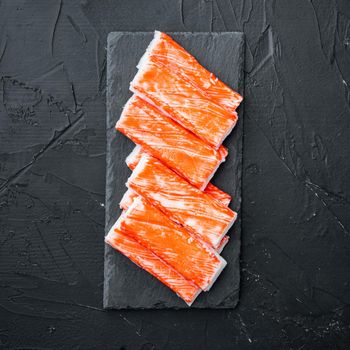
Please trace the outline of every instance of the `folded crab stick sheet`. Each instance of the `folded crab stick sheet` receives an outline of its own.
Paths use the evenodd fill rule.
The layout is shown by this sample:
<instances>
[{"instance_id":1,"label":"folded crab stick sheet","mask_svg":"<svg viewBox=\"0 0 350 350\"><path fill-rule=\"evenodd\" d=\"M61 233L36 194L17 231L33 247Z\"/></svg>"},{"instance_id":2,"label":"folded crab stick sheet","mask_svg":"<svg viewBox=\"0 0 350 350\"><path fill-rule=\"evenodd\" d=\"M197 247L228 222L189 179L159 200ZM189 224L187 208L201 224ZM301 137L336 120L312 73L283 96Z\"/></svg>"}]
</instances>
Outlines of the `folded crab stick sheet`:
<instances>
[{"instance_id":1,"label":"folded crab stick sheet","mask_svg":"<svg viewBox=\"0 0 350 350\"><path fill-rule=\"evenodd\" d=\"M187 230L191 232L214 248L218 248L222 239L232 225L238 215L230 209L203 192L192 186L186 181L174 172L165 166L155 158L149 155L144 154L128 180L127 186L143 197L166 214L172 220L184 226Z\"/></svg>"},{"instance_id":2,"label":"folded crab stick sheet","mask_svg":"<svg viewBox=\"0 0 350 350\"><path fill-rule=\"evenodd\" d=\"M150 204L143 197L138 197L124 214L120 216L116 224L116 228L124 232L143 246L148 249L172 267L186 279L191 281L204 291L208 291L226 265L226 261L215 251L199 240L194 238L190 233L181 226L168 219L166 215Z\"/></svg>"},{"instance_id":3,"label":"folded crab stick sheet","mask_svg":"<svg viewBox=\"0 0 350 350\"><path fill-rule=\"evenodd\" d=\"M231 200L231 196L217 187L211 183L209 183L203 191L222 203L226 206L228 206ZM147 153L141 147L137 145L129 155L126 159L126 163L128 167L133 171L144 153Z\"/></svg>"},{"instance_id":4,"label":"folded crab stick sheet","mask_svg":"<svg viewBox=\"0 0 350 350\"><path fill-rule=\"evenodd\" d=\"M151 251L140 244L134 239L119 229L114 225L105 238L105 242L115 249L117 250L127 257L137 265L145 270L171 289L190 306L202 290L192 282L186 279L178 272Z\"/></svg>"},{"instance_id":5,"label":"folded crab stick sheet","mask_svg":"<svg viewBox=\"0 0 350 350\"><path fill-rule=\"evenodd\" d=\"M130 189L128 189L123 196L119 204L120 208L124 210L126 210L131 206L134 201L139 195L134 191Z\"/></svg>"},{"instance_id":6,"label":"folded crab stick sheet","mask_svg":"<svg viewBox=\"0 0 350 350\"><path fill-rule=\"evenodd\" d=\"M187 51L177 43L169 36L163 32L155 31L154 37L140 61L139 66L142 67L145 61L150 60L156 63L164 66L174 74L180 76L202 92L206 96L232 113L237 108L243 99L242 96L230 88L220 80L212 73L207 70Z\"/></svg>"},{"instance_id":7,"label":"folded crab stick sheet","mask_svg":"<svg viewBox=\"0 0 350 350\"><path fill-rule=\"evenodd\" d=\"M227 150L222 146L217 150L215 150L169 118L164 115L142 99L134 95L127 103L124 108L121 116L116 125L116 129L124 134L137 144L141 146L146 150L171 168L198 188L204 189L208 183L218 167L225 158L227 154Z\"/></svg>"},{"instance_id":8,"label":"folded crab stick sheet","mask_svg":"<svg viewBox=\"0 0 350 350\"><path fill-rule=\"evenodd\" d=\"M229 241L229 236L225 235L222 239L219 245L216 249L217 253L219 253L220 254L223 250Z\"/></svg>"},{"instance_id":9,"label":"folded crab stick sheet","mask_svg":"<svg viewBox=\"0 0 350 350\"><path fill-rule=\"evenodd\" d=\"M134 191L130 189L128 189L125 193L120 202L120 204L119 204L121 209L126 210L131 206L136 198L140 196ZM219 245L216 250L220 254L228 242L229 238L228 236L224 236L219 244Z\"/></svg>"},{"instance_id":10,"label":"folded crab stick sheet","mask_svg":"<svg viewBox=\"0 0 350 350\"><path fill-rule=\"evenodd\" d=\"M152 104L166 115L170 117L204 141L216 149L219 148L223 141L233 129L238 119L237 114L229 112L227 110L206 97L197 89L185 80L173 74L165 68L155 64L150 60L144 60L132 82L130 84L130 90Z\"/></svg>"},{"instance_id":11,"label":"folded crab stick sheet","mask_svg":"<svg viewBox=\"0 0 350 350\"><path fill-rule=\"evenodd\" d=\"M126 164L130 170L134 170L142 156L145 152L140 145L136 145L132 151L127 157L125 160Z\"/></svg>"}]
</instances>

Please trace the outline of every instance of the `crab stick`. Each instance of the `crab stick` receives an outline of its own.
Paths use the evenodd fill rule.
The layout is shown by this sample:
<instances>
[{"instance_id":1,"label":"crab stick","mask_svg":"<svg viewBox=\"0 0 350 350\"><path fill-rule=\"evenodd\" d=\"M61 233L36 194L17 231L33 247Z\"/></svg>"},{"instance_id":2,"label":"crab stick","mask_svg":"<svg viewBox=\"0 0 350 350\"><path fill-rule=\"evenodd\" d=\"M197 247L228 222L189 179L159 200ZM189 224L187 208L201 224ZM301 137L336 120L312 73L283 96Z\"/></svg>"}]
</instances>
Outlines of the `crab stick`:
<instances>
[{"instance_id":1,"label":"crab stick","mask_svg":"<svg viewBox=\"0 0 350 350\"><path fill-rule=\"evenodd\" d=\"M205 291L209 290L219 275L226 265L226 261L217 253L199 240L194 238L189 232L179 225L170 220L166 215L150 204L143 197L138 197L124 214L120 216L116 224L116 228L124 232L143 246L148 249L172 267L186 279L192 282Z\"/></svg>"},{"instance_id":2,"label":"crab stick","mask_svg":"<svg viewBox=\"0 0 350 350\"><path fill-rule=\"evenodd\" d=\"M125 106L121 116L116 125L116 129L124 134L137 144L153 155L175 171L195 186L201 189L205 188L218 167L225 159L228 151L222 146L217 150L215 150L179 125L172 120L161 113L149 104L137 96L132 96Z\"/></svg>"},{"instance_id":3,"label":"crab stick","mask_svg":"<svg viewBox=\"0 0 350 350\"><path fill-rule=\"evenodd\" d=\"M145 61L150 60L155 63L164 66L174 74L179 76L201 91L206 96L232 113L237 108L243 99L241 95L226 85L213 74L203 67L192 55L176 42L168 35L162 32L155 31L154 37L140 61L139 67L143 66Z\"/></svg>"},{"instance_id":4,"label":"crab stick","mask_svg":"<svg viewBox=\"0 0 350 350\"><path fill-rule=\"evenodd\" d=\"M137 265L147 271L172 290L190 306L202 290L192 282L186 279L178 272L151 251L140 244L134 239L119 229L114 225L105 238L105 242L115 249L117 250L127 257Z\"/></svg>"},{"instance_id":5,"label":"crab stick","mask_svg":"<svg viewBox=\"0 0 350 350\"><path fill-rule=\"evenodd\" d=\"M152 104L162 112L193 133L201 139L216 149L220 147L223 141L233 129L238 119L236 112L231 113L202 94L198 90L185 80L177 76L163 67L158 66L150 60L144 60L133 80L130 84L130 90Z\"/></svg>"},{"instance_id":6,"label":"crab stick","mask_svg":"<svg viewBox=\"0 0 350 350\"><path fill-rule=\"evenodd\" d=\"M131 206L136 198L140 196L134 191L130 189L128 189L125 193L121 200L119 205L121 209L126 210ZM220 254L228 242L229 241L229 237L228 236L224 236L216 249L216 250Z\"/></svg>"},{"instance_id":7,"label":"crab stick","mask_svg":"<svg viewBox=\"0 0 350 350\"><path fill-rule=\"evenodd\" d=\"M204 190L204 192L210 195L215 199L219 201L225 205L226 206L228 206L231 201L231 196L227 193L221 190L217 187L211 183L208 183L208 184ZM126 163L128 167L133 171L144 153L146 153L138 144L128 156L126 159ZM127 194L125 200L129 200L130 193Z\"/></svg>"},{"instance_id":8,"label":"crab stick","mask_svg":"<svg viewBox=\"0 0 350 350\"><path fill-rule=\"evenodd\" d=\"M162 211L172 220L180 224L214 248L218 248L221 241L237 217L237 214L227 207L191 185L181 177L150 155L144 154L128 180L127 187L132 189Z\"/></svg>"}]
</instances>

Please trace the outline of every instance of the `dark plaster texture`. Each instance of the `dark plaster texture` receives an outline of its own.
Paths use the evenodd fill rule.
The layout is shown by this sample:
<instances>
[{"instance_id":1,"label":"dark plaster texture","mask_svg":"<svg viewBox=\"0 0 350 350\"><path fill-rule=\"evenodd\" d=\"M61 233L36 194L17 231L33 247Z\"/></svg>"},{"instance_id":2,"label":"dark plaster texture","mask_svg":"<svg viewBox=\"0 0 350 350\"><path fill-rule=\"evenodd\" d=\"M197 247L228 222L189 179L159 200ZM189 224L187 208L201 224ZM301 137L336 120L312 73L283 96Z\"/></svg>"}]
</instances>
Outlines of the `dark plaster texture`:
<instances>
[{"instance_id":1,"label":"dark plaster texture","mask_svg":"<svg viewBox=\"0 0 350 350\"><path fill-rule=\"evenodd\" d=\"M1 0L0 5L0 331L0 347L7 349L221 349L304 349L349 349L350 287L349 283L350 231L350 93L350 4L348 0L168 0L85 0ZM113 31L152 31L156 29L172 32L240 31L245 33L245 89L242 186L242 229L240 302L234 310L104 310L102 305L104 251L106 127L106 34Z\"/></svg>"}]
</instances>

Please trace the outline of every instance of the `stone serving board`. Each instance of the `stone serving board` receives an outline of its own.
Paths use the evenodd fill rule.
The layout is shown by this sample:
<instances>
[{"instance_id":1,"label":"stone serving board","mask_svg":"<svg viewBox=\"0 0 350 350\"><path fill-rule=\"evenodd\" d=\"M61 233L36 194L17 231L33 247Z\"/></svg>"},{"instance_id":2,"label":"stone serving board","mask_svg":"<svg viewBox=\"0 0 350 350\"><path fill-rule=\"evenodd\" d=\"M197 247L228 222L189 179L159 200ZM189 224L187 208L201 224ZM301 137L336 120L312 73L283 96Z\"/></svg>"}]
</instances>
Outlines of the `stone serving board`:
<instances>
[{"instance_id":1,"label":"stone serving board","mask_svg":"<svg viewBox=\"0 0 350 350\"><path fill-rule=\"evenodd\" d=\"M106 181L106 215L105 230L106 234L117 219L121 212L118 205L126 190L125 183L131 173L125 163L125 159L135 146L130 140L120 133L115 131L114 126L120 115L124 105L131 95L129 88L129 83L137 72L136 65L153 37L153 32L113 32L108 35L107 58L107 122L106 126L107 140L107 149L106 160L107 164ZM138 267L117 251L106 245L105 251L104 278L104 308L128 309L188 308L188 306L169 289L156 279ZM235 32L224 32L222 33L168 33L187 50L196 57L201 64L216 75L228 85L243 94L244 78L243 72L244 58L244 34ZM229 232L230 240L222 254L228 263L225 269L211 290L200 295L190 308L234 308L239 301L240 271L239 260L240 254L241 222L240 217ZM239 107L239 122L230 136L225 140L224 144L229 150L229 155L225 163L220 166L212 181L218 187L232 195L233 199L230 207L240 214L241 200L242 152L243 118L243 108Z\"/></svg>"}]
</instances>

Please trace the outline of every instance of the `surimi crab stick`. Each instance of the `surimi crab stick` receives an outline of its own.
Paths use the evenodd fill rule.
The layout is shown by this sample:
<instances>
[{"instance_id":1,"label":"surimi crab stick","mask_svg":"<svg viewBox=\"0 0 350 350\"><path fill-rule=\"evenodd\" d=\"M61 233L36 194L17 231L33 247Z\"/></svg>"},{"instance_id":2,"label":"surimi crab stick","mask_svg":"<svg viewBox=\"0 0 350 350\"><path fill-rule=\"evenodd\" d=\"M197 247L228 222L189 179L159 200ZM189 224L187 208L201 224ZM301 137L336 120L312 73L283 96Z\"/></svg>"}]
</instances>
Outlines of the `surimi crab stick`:
<instances>
[{"instance_id":1,"label":"surimi crab stick","mask_svg":"<svg viewBox=\"0 0 350 350\"><path fill-rule=\"evenodd\" d=\"M144 60L133 80L130 84L130 90L152 104L162 112L193 133L201 139L216 149L220 147L223 141L233 129L238 119L236 112L231 113L205 96L197 89L185 80L173 74L165 68L155 64L150 60Z\"/></svg>"},{"instance_id":2,"label":"surimi crab stick","mask_svg":"<svg viewBox=\"0 0 350 350\"><path fill-rule=\"evenodd\" d=\"M145 61L150 60L156 63L164 66L174 74L180 76L202 92L206 96L232 113L239 105L243 99L242 96L230 88L220 80L212 73L207 70L187 51L177 43L169 36L163 32L155 31L154 37L147 49L138 66L142 67Z\"/></svg>"},{"instance_id":3,"label":"surimi crab stick","mask_svg":"<svg viewBox=\"0 0 350 350\"><path fill-rule=\"evenodd\" d=\"M140 244L134 239L119 229L114 225L105 238L105 242L109 244L109 245L123 254L136 264L151 274L171 289L190 306L202 290L192 282L184 278L182 275L151 251Z\"/></svg>"},{"instance_id":4,"label":"surimi crab stick","mask_svg":"<svg viewBox=\"0 0 350 350\"><path fill-rule=\"evenodd\" d=\"M204 193L208 194L226 206L228 206L231 200L231 196L228 194L222 191L211 183L210 182L204 190ZM142 156L145 152L141 147L137 145L129 155L126 159L126 163L128 167L132 170L134 170L140 160ZM125 210L133 203L134 199L138 197L138 194L130 189L128 189L125 193L120 202L120 207ZM224 236L221 241L216 251L220 254L224 248L227 244L229 240L229 236Z\"/></svg>"},{"instance_id":5,"label":"surimi crab stick","mask_svg":"<svg viewBox=\"0 0 350 350\"><path fill-rule=\"evenodd\" d=\"M130 189L128 189L125 193L120 202L120 204L119 204L121 209L126 210L132 205L135 199L139 197L139 195L134 191ZM216 249L216 250L220 254L228 242L229 241L229 237L228 236L224 236Z\"/></svg>"},{"instance_id":6,"label":"surimi crab stick","mask_svg":"<svg viewBox=\"0 0 350 350\"><path fill-rule=\"evenodd\" d=\"M203 191L222 203L226 206L228 206L231 200L231 196L217 187L211 183L209 183ZM126 159L126 163L128 167L132 170L135 168L142 156L145 152L141 147L137 145L129 155Z\"/></svg>"},{"instance_id":7,"label":"surimi crab stick","mask_svg":"<svg viewBox=\"0 0 350 350\"><path fill-rule=\"evenodd\" d=\"M218 248L222 239L232 225L238 215L230 209L203 192L192 186L186 181L174 172L150 155L144 154L128 180L127 186L143 197L166 214L172 220L180 224L214 248Z\"/></svg>"},{"instance_id":8,"label":"surimi crab stick","mask_svg":"<svg viewBox=\"0 0 350 350\"><path fill-rule=\"evenodd\" d=\"M179 225L168 219L166 215L150 204L143 197L138 197L124 214L120 216L116 224L116 228L124 232L134 239L140 244L151 251L182 275L186 279L191 281L205 291L209 290L226 265L226 261L217 253L199 240L193 238L189 232Z\"/></svg>"},{"instance_id":9,"label":"surimi crab stick","mask_svg":"<svg viewBox=\"0 0 350 350\"><path fill-rule=\"evenodd\" d=\"M116 129L124 134L137 144L138 144L165 164L174 170L198 188L204 189L208 183L218 167L224 160L227 154L227 150L222 146L217 150L215 150L169 118L162 114L148 103L134 95L127 103L124 108L121 116L116 125Z\"/></svg>"}]
</instances>

